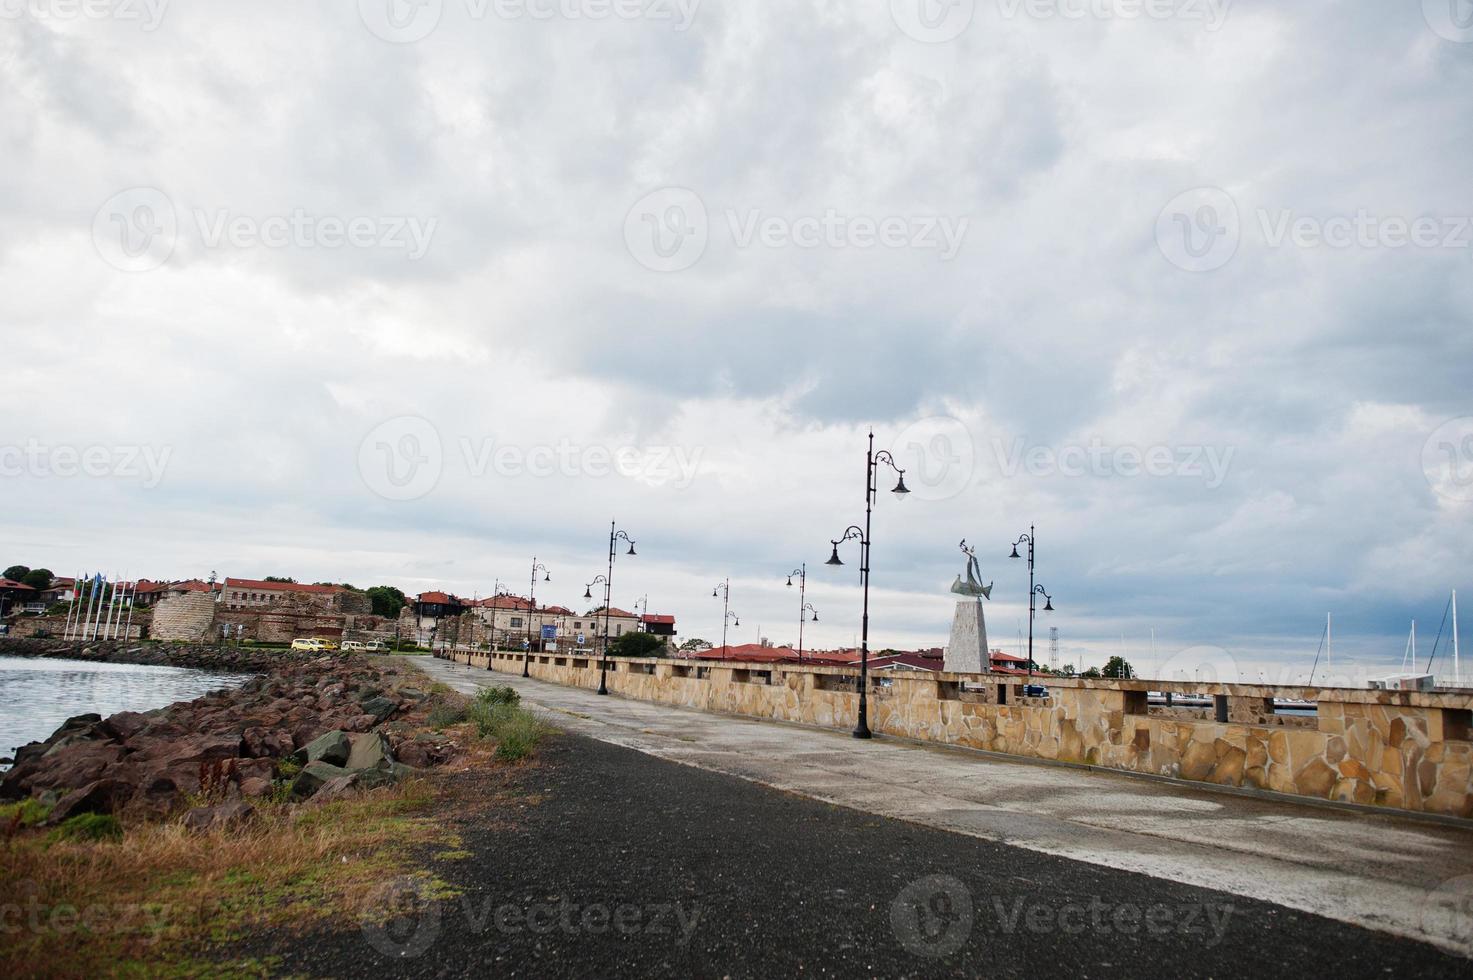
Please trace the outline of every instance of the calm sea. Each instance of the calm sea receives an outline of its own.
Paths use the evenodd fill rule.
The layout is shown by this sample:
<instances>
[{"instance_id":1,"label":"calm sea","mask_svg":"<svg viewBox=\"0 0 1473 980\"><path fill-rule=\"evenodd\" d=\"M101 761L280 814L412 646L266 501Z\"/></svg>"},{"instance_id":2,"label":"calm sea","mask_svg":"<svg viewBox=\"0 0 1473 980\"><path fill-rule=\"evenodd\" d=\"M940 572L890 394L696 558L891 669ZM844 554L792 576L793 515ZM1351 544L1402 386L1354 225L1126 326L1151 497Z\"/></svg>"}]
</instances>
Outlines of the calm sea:
<instances>
[{"instance_id":1,"label":"calm sea","mask_svg":"<svg viewBox=\"0 0 1473 980\"><path fill-rule=\"evenodd\" d=\"M47 738L69 717L92 712L105 716L125 710L144 711L196 698L210 691L238 686L249 679L250 675L213 673L181 668L0 656L0 757L11 758L18 746Z\"/></svg>"}]
</instances>

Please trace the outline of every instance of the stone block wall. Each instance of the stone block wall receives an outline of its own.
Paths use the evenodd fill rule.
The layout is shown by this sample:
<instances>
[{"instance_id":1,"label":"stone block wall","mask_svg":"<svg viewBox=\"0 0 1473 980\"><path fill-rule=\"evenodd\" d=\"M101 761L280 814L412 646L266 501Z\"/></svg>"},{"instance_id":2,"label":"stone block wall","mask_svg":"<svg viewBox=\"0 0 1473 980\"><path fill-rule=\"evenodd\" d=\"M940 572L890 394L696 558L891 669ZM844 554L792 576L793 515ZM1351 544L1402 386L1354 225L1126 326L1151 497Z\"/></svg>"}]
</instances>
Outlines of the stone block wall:
<instances>
[{"instance_id":1,"label":"stone block wall","mask_svg":"<svg viewBox=\"0 0 1473 980\"><path fill-rule=\"evenodd\" d=\"M1049 697L1023 699L1020 678L978 674L870 673L870 728L881 733L1003 753L1322 799L1473 818L1473 694L1301 688L1127 680L1047 679ZM839 729L851 728L857 713L857 670L799 665L740 664L610 657L608 683L611 692L636 699ZM530 673L542 680L590 688L599 686L598 658L538 653L531 658ZM1146 699L1150 690L1225 698L1227 721L1218 721L1216 708L1190 709L1191 718L1164 713ZM521 653L454 653L458 662L508 671L521 670ZM1317 714L1305 716L1273 714L1274 698L1313 701Z\"/></svg>"},{"instance_id":2,"label":"stone block wall","mask_svg":"<svg viewBox=\"0 0 1473 980\"><path fill-rule=\"evenodd\" d=\"M200 642L211 635L216 606L214 595L203 592L173 592L165 595L155 607L150 634L151 638L169 641Z\"/></svg>"}]
</instances>

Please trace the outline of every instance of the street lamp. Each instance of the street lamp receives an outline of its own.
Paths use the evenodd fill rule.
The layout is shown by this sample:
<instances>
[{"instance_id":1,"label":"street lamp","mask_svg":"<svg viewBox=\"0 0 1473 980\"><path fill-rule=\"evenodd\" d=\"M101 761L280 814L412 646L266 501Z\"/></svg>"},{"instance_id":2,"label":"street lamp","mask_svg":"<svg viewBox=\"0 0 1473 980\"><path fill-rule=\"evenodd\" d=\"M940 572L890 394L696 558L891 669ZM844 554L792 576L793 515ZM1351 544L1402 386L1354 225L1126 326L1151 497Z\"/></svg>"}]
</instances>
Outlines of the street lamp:
<instances>
[{"instance_id":1,"label":"street lamp","mask_svg":"<svg viewBox=\"0 0 1473 980\"><path fill-rule=\"evenodd\" d=\"M807 612L813 610L812 606L806 602L806 563L802 563L799 567L788 574L786 585L791 588L793 581L793 576L798 576L800 585L800 626L798 648L798 659L801 664L803 660L803 642L804 624ZM814 611L814 621L818 620Z\"/></svg>"},{"instance_id":2,"label":"street lamp","mask_svg":"<svg viewBox=\"0 0 1473 980\"><path fill-rule=\"evenodd\" d=\"M529 664L532 645L532 621L535 610L535 596L536 572L540 570L544 572L544 581L550 581L550 574L544 565L538 563L534 555L532 561L529 591L529 606L527 616L527 644L524 657L523 677L529 677Z\"/></svg>"},{"instance_id":3,"label":"street lamp","mask_svg":"<svg viewBox=\"0 0 1473 980\"><path fill-rule=\"evenodd\" d=\"M1021 535L1013 544L1010 559L1016 559L1021 557L1018 551L1018 545L1027 542L1027 562L1029 573L1029 619L1027 676L1032 677L1034 664L1033 645L1034 621L1036 613L1036 595L1043 595L1047 601L1043 611L1052 612L1051 596L1047 593L1042 585L1034 583L1035 541L1035 528L1031 524L1028 532Z\"/></svg>"},{"instance_id":4,"label":"street lamp","mask_svg":"<svg viewBox=\"0 0 1473 980\"><path fill-rule=\"evenodd\" d=\"M648 595L646 594L633 602L634 608L641 610L641 616L636 627L636 631L648 632L646 621L648 614Z\"/></svg>"},{"instance_id":5,"label":"street lamp","mask_svg":"<svg viewBox=\"0 0 1473 980\"><path fill-rule=\"evenodd\" d=\"M586 587L584 599L592 599L591 586L601 580L604 585L604 641L602 653L598 694L607 695L606 677L608 658L612 571L617 553L617 544L621 539L629 544L626 555L635 556L635 542L625 531L617 529L616 522L611 521L611 530L609 538L608 563L607 575L597 577Z\"/></svg>"},{"instance_id":6,"label":"street lamp","mask_svg":"<svg viewBox=\"0 0 1473 980\"><path fill-rule=\"evenodd\" d=\"M730 585L729 578L713 588L712 597L721 595L723 599L724 614L723 619L723 631L722 656L724 660L728 657L727 640L727 627L730 622L739 627L739 618L730 610L729 603Z\"/></svg>"},{"instance_id":7,"label":"street lamp","mask_svg":"<svg viewBox=\"0 0 1473 980\"><path fill-rule=\"evenodd\" d=\"M871 536L871 514L876 501L878 465L883 462L897 473L898 481L892 492L899 501L909 492L904 483L904 470L897 465L892 454L884 449L876 453L873 447L874 435L871 430L868 439L865 498L865 528L852 525L844 531L840 539L832 540L833 552L826 564L836 566L844 564L838 554L838 544L858 538L861 549L861 575L863 595L858 713L857 724L851 735L856 738L867 739L872 737L867 721L868 599L870 574Z\"/></svg>"}]
</instances>

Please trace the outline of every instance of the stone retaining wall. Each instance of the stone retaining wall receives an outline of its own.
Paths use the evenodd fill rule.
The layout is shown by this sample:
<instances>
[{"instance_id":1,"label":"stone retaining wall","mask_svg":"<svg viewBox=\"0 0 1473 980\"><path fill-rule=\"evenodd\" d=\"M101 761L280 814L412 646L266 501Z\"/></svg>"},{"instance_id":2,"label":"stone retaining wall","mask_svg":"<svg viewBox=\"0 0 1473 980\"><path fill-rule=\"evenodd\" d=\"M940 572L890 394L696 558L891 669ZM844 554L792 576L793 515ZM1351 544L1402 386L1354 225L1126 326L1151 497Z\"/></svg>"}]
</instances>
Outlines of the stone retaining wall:
<instances>
[{"instance_id":1,"label":"stone retaining wall","mask_svg":"<svg viewBox=\"0 0 1473 980\"><path fill-rule=\"evenodd\" d=\"M1023 699L1021 678L981 674L871 672L869 701L870 725L875 732L1029 757L1089 764L1117 770L1468 818L1473 816L1473 693L1435 693L1130 680L1045 679L1049 697ZM610 657L607 683L611 693L642 700L839 729L852 728L857 714L858 670L846 668ZM541 680L596 689L599 682L598 658L538 653L531 658L530 673ZM1211 696L1214 707L1179 712L1148 703L1147 693ZM1314 715L1275 714L1275 698L1314 701ZM495 670L521 672L522 654L500 651L489 656ZM456 662L488 667L487 653L451 653Z\"/></svg>"}]
</instances>

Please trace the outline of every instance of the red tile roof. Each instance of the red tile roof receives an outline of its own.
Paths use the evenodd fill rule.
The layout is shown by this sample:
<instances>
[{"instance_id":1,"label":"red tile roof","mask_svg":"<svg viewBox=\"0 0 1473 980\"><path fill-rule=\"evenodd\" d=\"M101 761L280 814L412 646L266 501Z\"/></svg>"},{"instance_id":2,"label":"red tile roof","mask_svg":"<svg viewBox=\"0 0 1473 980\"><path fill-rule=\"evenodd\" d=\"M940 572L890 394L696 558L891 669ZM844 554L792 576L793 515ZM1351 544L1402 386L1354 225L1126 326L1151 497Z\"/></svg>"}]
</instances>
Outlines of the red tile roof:
<instances>
[{"instance_id":1,"label":"red tile roof","mask_svg":"<svg viewBox=\"0 0 1473 980\"><path fill-rule=\"evenodd\" d=\"M0 588L13 590L36 591L34 588L21 582L4 578L0 578Z\"/></svg>"},{"instance_id":2,"label":"red tile roof","mask_svg":"<svg viewBox=\"0 0 1473 980\"><path fill-rule=\"evenodd\" d=\"M458 601L452 596L446 593L437 591L424 592L417 596L417 600L422 603L439 604L448 604Z\"/></svg>"},{"instance_id":3,"label":"red tile roof","mask_svg":"<svg viewBox=\"0 0 1473 980\"><path fill-rule=\"evenodd\" d=\"M300 593L305 594L331 594L346 591L343 587L335 585L307 585L296 583L271 582L260 580L252 580L227 577L224 581L225 586L231 588Z\"/></svg>"},{"instance_id":4,"label":"red tile roof","mask_svg":"<svg viewBox=\"0 0 1473 980\"><path fill-rule=\"evenodd\" d=\"M482 608L503 609L524 610L532 607L531 601L519 596L508 594L501 594L480 600L473 604Z\"/></svg>"},{"instance_id":5,"label":"red tile roof","mask_svg":"<svg viewBox=\"0 0 1473 980\"><path fill-rule=\"evenodd\" d=\"M609 617L637 618L634 613L624 611L616 607L609 607ZM593 610L589 615L600 617L604 616L604 607L599 607Z\"/></svg>"},{"instance_id":6,"label":"red tile roof","mask_svg":"<svg viewBox=\"0 0 1473 980\"><path fill-rule=\"evenodd\" d=\"M552 605L542 607L542 612L554 615L575 615L571 609L558 605Z\"/></svg>"},{"instance_id":7,"label":"red tile roof","mask_svg":"<svg viewBox=\"0 0 1473 980\"><path fill-rule=\"evenodd\" d=\"M797 654L793 649L785 647L767 647L750 643L748 644L730 644L725 648L718 646L692 654L693 658L707 660L724 660L767 663L778 662L797 662Z\"/></svg>"},{"instance_id":8,"label":"red tile roof","mask_svg":"<svg viewBox=\"0 0 1473 980\"><path fill-rule=\"evenodd\" d=\"M642 617L642 621L647 624L665 624L674 625L676 618L672 615L667 615L647 614Z\"/></svg>"},{"instance_id":9,"label":"red tile roof","mask_svg":"<svg viewBox=\"0 0 1473 980\"><path fill-rule=\"evenodd\" d=\"M172 583L167 586L167 591L192 592L218 592L221 587L219 583L212 585L200 580L195 579Z\"/></svg>"}]
</instances>

